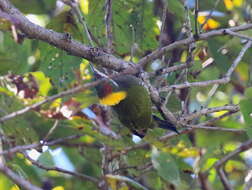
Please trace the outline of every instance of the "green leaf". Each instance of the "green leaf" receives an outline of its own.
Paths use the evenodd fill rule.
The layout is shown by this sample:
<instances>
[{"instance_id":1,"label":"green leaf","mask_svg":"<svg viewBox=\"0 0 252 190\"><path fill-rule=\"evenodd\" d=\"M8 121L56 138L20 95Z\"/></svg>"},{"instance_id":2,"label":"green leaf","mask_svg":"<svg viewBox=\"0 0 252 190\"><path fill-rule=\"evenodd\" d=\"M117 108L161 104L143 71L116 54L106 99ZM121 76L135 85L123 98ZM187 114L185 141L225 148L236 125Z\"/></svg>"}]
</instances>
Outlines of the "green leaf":
<instances>
[{"instance_id":1,"label":"green leaf","mask_svg":"<svg viewBox=\"0 0 252 190\"><path fill-rule=\"evenodd\" d=\"M1 181L0 185L0 189L12 189L10 188L14 185L12 181L7 177L3 174L0 174L0 181Z\"/></svg>"},{"instance_id":2,"label":"green leaf","mask_svg":"<svg viewBox=\"0 0 252 190\"><path fill-rule=\"evenodd\" d=\"M14 93L10 91L6 88L2 87L0 87L0 93L4 93L9 96L14 96Z\"/></svg>"},{"instance_id":3,"label":"green leaf","mask_svg":"<svg viewBox=\"0 0 252 190\"><path fill-rule=\"evenodd\" d=\"M181 19L183 19L184 15L185 14L182 14L185 10L183 5L182 4L179 0L167 0L167 4L169 11L176 15L177 16Z\"/></svg>"},{"instance_id":4,"label":"green leaf","mask_svg":"<svg viewBox=\"0 0 252 190\"><path fill-rule=\"evenodd\" d=\"M248 136L251 138L252 138L252 99L243 99L242 101L241 99L240 106L241 112L244 118L247 128L246 128Z\"/></svg>"},{"instance_id":5,"label":"green leaf","mask_svg":"<svg viewBox=\"0 0 252 190\"><path fill-rule=\"evenodd\" d=\"M75 79L74 71L78 69L79 69L79 65L81 62L81 58L73 56L68 55L65 51L58 49L52 46L42 42L40 42L39 47L39 48L41 52L41 58L40 62L41 62L39 70L41 70L45 75L49 77L54 85L59 88L65 88L69 86L67 85Z\"/></svg>"},{"instance_id":6,"label":"green leaf","mask_svg":"<svg viewBox=\"0 0 252 190\"><path fill-rule=\"evenodd\" d=\"M251 118L252 110L252 100L250 99L243 99L242 101L241 99L240 105L241 111L243 115L245 121L247 125L248 125L252 126L252 116Z\"/></svg>"},{"instance_id":7,"label":"green leaf","mask_svg":"<svg viewBox=\"0 0 252 190\"><path fill-rule=\"evenodd\" d=\"M219 38L213 38L215 39L208 40L208 47L212 56L214 59L217 66L220 70L222 73L226 71L227 71L227 70L231 64L231 63L226 55L221 54L220 50L219 49L222 43L222 42L219 41ZM224 38L223 40L224 37L222 37L221 39L223 42Z\"/></svg>"},{"instance_id":8,"label":"green leaf","mask_svg":"<svg viewBox=\"0 0 252 190\"><path fill-rule=\"evenodd\" d=\"M18 44L13 40L12 36L6 33L4 33L0 32L0 60L0 74L6 74L11 71L13 73L18 74L22 74L26 72L28 72L31 67L31 65L29 65L27 61L32 52L32 41L28 40L23 40L25 41L21 44L23 45Z\"/></svg>"},{"instance_id":9,"label":"green leaf","mask_svg":"<svg viewBox=\"0 0 252 190\"><path fill-rule=\"evenodd\" d=\"M56 4L56 0L49 0L51 1L43 0L11 0L15 7L19 8L21 12L33 14L45 14L49 11L52 11Z\"/></svg>"},{"instance_id":10,"label":"green leaf","mask_svg":"<svg viewBox=\"0 0 252 190\"><path fill-rule=\"evenodd\" d=\"M173 158L169 153L163 152L158 151L157 148L153 147L152 152L152 157L151 157L154 168L158 171L158 175L160 176L167 181L174 184L178 186L180 183L180 179L179 170Z\"/></svg>"},{"instance_id":11,"label":"green leaf","mask_svg":"<svg viewBox=\"0 0 252 190\"><path fill-rule=\"evenodd\" d=\"M245 93L245 97L250 98L252 99L252 87L248 88L246 88Z\"/></svg>"},{"instance_id":12,"label":"green leaf","mask_svg":"<svg viewBox=\"0 0 252 190\"><path fill-rule=\"evenodd\" d=\"M38 135L34 129L33 130L33 126L37 124L35 123L31 123L30 120L31 117L34 113L29 112L19 117L15 117L1 124L0 127L4 134L12 139L15 144L28 144L36 142L38 142ZM4 109L4 112L0 112L0 116L5 115L14 111L16 111L22 108L23 108L22 104L16 99L13 97L7 97L6 95L0 94L0 106L3 111Z\"/></svg>"},{"instance_id":13,"label":"green leaf","mask_svg":"<svg viewBox=\"0 0 252 190\"><path fill-rule=\"evenodd\" d=\"M41 154L38 160L38 162L45 166L50 167L54 167L55 165L55 164L52 157L51 153L49 151L45 151L45 152L42 153L44 154Z\"/></svg>"}]
</instances>

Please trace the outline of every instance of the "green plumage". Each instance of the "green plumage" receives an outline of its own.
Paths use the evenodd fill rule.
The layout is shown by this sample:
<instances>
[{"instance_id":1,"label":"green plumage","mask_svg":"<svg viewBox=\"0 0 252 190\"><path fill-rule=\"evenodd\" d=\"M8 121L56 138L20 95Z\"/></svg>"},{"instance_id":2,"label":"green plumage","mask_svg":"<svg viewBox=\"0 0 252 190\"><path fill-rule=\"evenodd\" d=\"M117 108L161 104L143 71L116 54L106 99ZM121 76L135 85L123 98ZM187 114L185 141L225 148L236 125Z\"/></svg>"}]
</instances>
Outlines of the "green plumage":
<instances>
[{"instance_id":1,"label":"green plumage","mask_svg":"<svg viewBox=\"0 0 252 190\"><path fill-rule=\"evenodd\" d=\"M122 100L116 105L112 106L113 110L117 113L118 117L122 124L131 130L135 134L143 138L146 133L148 128L159 127L172 130L177 132L175 127L171 123L162 120L157 117L152 115L152 105L150 96L146 88L142 85L140 80L134 76L128 75L123 75L117 77L113 79L117 85L110 83L111 86L113 86L113 92L120 91L125 91L127 94L126 98ZM107 82L106 85L102 84L97 87L99 97L101 98L107 94L108 88ZM106 86L106 88L102 87Z\"/></svg>"},{"instance_id":2,"label":"green plumage","mask_svg":"<svg viewBox=\"0 0 252 190\"><path fill-rule=\"evenodd\" d=\"M129 128L132 132L142 136L146 133L147 129L150 128L154 127L152 123L153 119L152 120L151 100L149 95L146 89L140 84L140 80L133 76L127 75L123 76L121 76L115 79L115 82L119 85L120 89L127 92L127 97L118 104L114 106L113 107L119 118L119 119L123 125Z\"/></svg>"}]
</instances>

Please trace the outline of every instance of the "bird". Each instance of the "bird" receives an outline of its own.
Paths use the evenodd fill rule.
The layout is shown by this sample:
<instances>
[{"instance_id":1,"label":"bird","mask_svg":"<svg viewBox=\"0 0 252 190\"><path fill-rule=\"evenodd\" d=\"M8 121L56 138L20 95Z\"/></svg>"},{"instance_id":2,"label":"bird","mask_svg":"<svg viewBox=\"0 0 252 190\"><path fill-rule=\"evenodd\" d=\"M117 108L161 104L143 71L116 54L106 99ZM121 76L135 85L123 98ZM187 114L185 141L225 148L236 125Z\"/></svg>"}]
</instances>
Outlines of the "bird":
<instances>
[{"instance_id":1,"label":"bird","mask_svg":"<svg viewBox=\"0 0 252 190\"><path fill-rule=\"evenodd\" d=\"M127 127L132 133L142 138L144 137L149 129L157 127L173 131L179 133L174 125L170 121L162 120L157 116L152 114L152 105L151 98L147 89L143 85L140 79L132 75L127 74L125 75L120 75L112 79L108 80L103 80L96 88L99 99L100 104L107 106L111 106L114 111L117 115L119 119L123 126ZM96 78L101 78L101 76L97 73L95 73Z\"/></svg>"}]
</instances>

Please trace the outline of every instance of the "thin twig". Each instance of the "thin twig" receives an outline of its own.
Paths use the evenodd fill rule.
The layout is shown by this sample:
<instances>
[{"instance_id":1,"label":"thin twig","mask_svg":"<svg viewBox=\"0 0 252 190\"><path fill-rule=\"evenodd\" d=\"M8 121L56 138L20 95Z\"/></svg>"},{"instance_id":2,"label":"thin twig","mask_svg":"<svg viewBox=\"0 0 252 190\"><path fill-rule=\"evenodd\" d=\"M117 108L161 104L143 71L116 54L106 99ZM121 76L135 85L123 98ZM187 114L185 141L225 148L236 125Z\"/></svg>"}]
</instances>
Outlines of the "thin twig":
<instances>
[{"instance_id":1,"label":"thin twig","mask_svg":"<svg viewBox=\"0 0 252 190\"><path fill-rule=\"evenodd\" d=\"M216 84L225 84L229 82L232 74L242 59L247 50L251 47L252 43L252 41L250 41L246 43L246 44L242 49L239 54L233 62L233 63L229 69L224 77L220 79L210 80L206 81L194 82L187 82L182 84L167 86L169 87L164 87L159 90L160 92L164 91L168 91L178 89L180 89L192 87L203 87Z\"/></svg>"},{"instance_id":2,"label":"thin twig","mask_svg":"<svg viewBox=\"0 0 252 190\"><path fill-rule=\"evenodd\" d=\"M48 97L45 99L41 101L26 107L17 111L11 113L0 118L0 123L1 123L8 120L18 116L21 115L25 114L27 112L39 107L40 106L44 104L55 100L55 99L71 95L86 89L92 87L96 85L100 82L100 80L98 81L93 82L78 86L68 90L62 92L52 96Z\"/></svg>"},{"instance_id":3,"label":"thin twig","mask_svg":"<svg viewBox=\"0 0 252 190\"><path fill-rule=\"evenodd\" d=\"M43 144L39 143L35 143L26 145L22 145L16 146L10 149L2 151L1 153L0 151L0 155L8 154L12 154L18 152L22 152L26 150L38 148L44 145L46 146L50 146L62 143L63 142L75 139L79 139L81 137L85 135L73 135L71 136L70 136L59 138L55 140L47 142Z\"/></svg>"},{"instance_id":4,"label":"thin twig","mask_svg":"<svg viewBox=\"0 0 252 190\"><path fill-rule=\"evenodd\" d=\"M106 0L105 8L106 6L105 17L106 32L107 44L107 49L108 53L112 53L113 38L112 27L112 1L114 0Z\"/></svg>"},{"instance_id":5,"label":"thin twig","mask_svg":"<svg viewBox=\"0 0 252 190\"><path fill-rule=\"evenodd\" d=\"M107 174L106 177L111 179L115 179L119 181L122 181L127 182L135 186L136 187L138 188L136 189L148 190L149 190L149 189L138 182L132 179L125 176L115 175Z\"/></svg>"},{"instance_id":6,"label":"thin twig","mask_svg":"<svg viewBox=\"0 0 252 190\"><path fill-rule=\"evenodd\" d=\"M168 26L165 26L167 14L167 6L168 8L166 1L163 1L164 7L163 6L162 17L162 23L160 31L159 40L159 46L161 47L163 46L162 43L163 36L165 35L165 28Z\"/></svg>"},{"instance_id":7,"label":"thin twig","mask_svg":"<svg viewBox=\"0 0 252 190\"><path fill-rule=\"evenodd\" d=\"M232 30L227 29L225 32L230 35L233 36L238 37L242 39L246 39L252 41L252 37L250 37L246 35L231 31Z\"/></svg>"},{"instance_id":8,"label":"thin twig","mask_svg":"<svg viewBox=\"0 0 252 190\"><path fill-rule=\"evenodd\" d=\"M238 56L234 61L233 63L226 74L226 77L230 78L232 74L242 59L247 50L251 47L252 43L252 41L248 41L244 47L243 47Z\"/></svg>"},{"instance_id":9,"label":"thin twig","mask_svg":"<svg viewBox=\"0 0 252 190\"><path fill-rule=\"evenodd\" d=\"M211 126L207 126L203 124L199 124L197 125L188 125L188 127L179 131L180 134L186 134L190 133L195 130L204 130L215 131L230 132L239 134L242 133L246 132L245 130L241 129L234 129L217 127ZM145 143L137 144L132 146L126 147L122 150L119 152L113 154L112 157L112 158L117 157L121 155L127 154L129 152L138 149L150 148L150 143L146 142ZM178 136L178 134L174 132L169 132L169 133L159 138L158 140L163 142L173 138L173 137Z\"/></svg>"},{"instance_id":10,"label":"thin twig","mask_svg":"<svg viewBox=\"0 0 252 190\"><path fill-rule=\"evenodd\" d=\"M101 167L102 171L102 175L105 176L108 174L113 172L112 170L111 172L110 162L111 164L112 160L110 156L111 152L110 147L104 144L103 143L103 147L100 150L102 157ZM109 190L107 181L104 179L100 181L99 185L102 189L103 190Z\"/></svg>"},{"instance_id":11,"label":"thin twig","mask_svg":"<svg viewBox=\"0 0 252 190\"><path fill-rule=\"evenodd\" d=\"M199 35L198 24L198 20L199 6L199 0L195 0L195 15L194 19L195 25L195 36L197 39Z\"/></svg>"},{"instance_id":12,"label":"thin twig","mask_svg":"<svg viewBox=\"0 0 252 190\"><path fill-rule=\"evenodd\" d=\"M85 18L81 12L80 8L79 7L79 3L76 2L71 0L60 0L64 3L70 6L72 9L74 13L78 19L79 23L81 23L81 25L82 25L87 36L88 40L90 44L90 45L94 46L94 43L90 32L87 25Z\"/></svg>"},{"instance_id":13,"label":"thin twig","mask_svg":"<svg viewBox=\"0 0 252 190\"><path fill-rule=\"evenodd\" d=\"M184 46L196 41L208 39L212 37L221 35L226 34L225 31L227 29L234 32L246 30L252 27L252 24L247 24L245 25L241 25L236 27L232 27L225 29L214 30L206 33L200 34L199 35L197 39L197 40L195 38L191 37L181 40L177 41L162 48L160 48L156 50L144 57L140 59L137 65L137 67L141 68L142 67L146 64L160 57L167 52L172 50L181 46Z\"/></svg>"},{"instance_id":14,"label":"thin twig","mask_svg":"<svg viewBox=\"0 0 252 190\"><path fill-rule=\"evenodd\" d=\"M67 170L57 167L49 167L45 166L42 164L32 159L27 153L23 152L23 155L34 165L44 170L49 171L56 171L61 173L68 174L75 177L79 178L85 181L86 181L86 180L91 182L97 186L99 181L99 179L83 174L76 172L74 172Z\"/></svg>"},{"instance_id":15,"label":"thin twig","mask_svg":"<svg viewBox=\"0 0 252 190\"><path fill-rule=\"evenodd\" d=\"M158 90L161 92L165 92L177 89L180 89L192 87L203 87L216 84L225 84L229 82L230 80L229 78L225 77L224 78L212 80L196 82L188 82L180 84L172 85L167 87L163 87Z\"/></svg>"},{"instance_id":16,"label":"thin twig","mask_svg":"<svg viewBox=\"0 0 252 190\"><path fill-rule=\"evenodd\" d=\"M229 182L227 177L224 171L223 172L223 168L219 168L218 170L217 168L217 172L225 189L226 190L233 190L233 189L230 183Z\"/></svg>"},{"instance_id":17,"label":"thin twig","mask_svg":"<svg viewBox=\"0 0 252 190\"><path fill-rule=\"evenodd\" d=\"M233 157L251 148L252 146L252 141L251 139L243 143L236 149L225 156L216 162L214 166L215 168L219 168L229 160Z\"/></svg>"},{"instance_id":18,"label":"thin twig","mask_svg":"<svg viewBox=\"0 0 252 190\"><path fill-rule=\"evenodd\" d=\"M184 69L188 66L186 63L182 63L184 64L181 64L169 67L164 67L159 69L154 72L149 73L150 78L151 77L160 75L167 74L171 72L172 72Z\"/></svg>"},{"instance_id":19,"label":"thin twig","mask_svg":"<svg viewBox=\"0 0 252 190\"><path fill-rule=\"evenodd\" d=\"M228 117L236 112L232 111L229 111L217 117L212 118L205 122L201 123L203 125L210 125L217 121L222 119L226 117Z\"/></svg>"},{"instance_id":20,"label":"thin twig","mask_svg":"<svg viewBox=\"0 0 252 190\"><path fill-rule=\"evenodd\" d=\"M225 156L219 160L212 166L216 168L216 169L224 187L228 190L232 190L233 189L226 176L225 172L223 170L222 166L229 160L233 157L251 148L252 146L252 140L249 140L243 143L236 149Z\"/></svg>"},{"instance_id":21,"label":"thin twig","mask_svg":"<svg viewBox=\"0 0 252 190\"><path fill-rule=\"evenodd\" d=\"M224 106L209 108L202 109L196 112L190 114L183 117L182 120L190 121L194 119L195 118L199 117L203 115L205 115L216 112L225 111L231 111L233 113L239 111L239 107L236 105L226 105Z\"/></svg>"},{"instance_id":22,"label":"thin twig","mask_svg":"<svg viewBox=\"0 0 252 190\"><path fill-rule=\"evenodd\" d=\"M39 107L44 104L50 102L54 101L56 99L68 96L73 95L82 91L84 91L87 89L94 87L99 84L106 79L102 78L104 79L97 80L93 82L83 84L67 90L59 93L55 95L51 96L48 97L41 101L31 105L19 110L6 115L0 118L0 123L4 122L17 116L25 114L27 112ZM114 74L108 77L111 79L112 79L120 74Z\"/></svg>"},{"instance_id":23,"label":"thin twig","mask_svg":"<svg viewBox=\"0 0 252 190\"><path fill-rule=\"evenodd\" d=\"M200 129L204 130L215 131L228 132L235 133L239 134L244 133L247 131L243 129L224 128L220 127L209 126L205 126L201 124L198 126L197 125L191 126L195 129Z\"/></svg>"},{"instance_id":24,"label":"thin twig","mask_svg":"<svg viewBox=\"0 0 252 190\"><path fill-rule=\"evenodd\" d=\"M48 133L46 135L43 140L43 142L46 142L50 136L56 129L59 125L57 124L59 124L59 120L55 120L54 124L53 125L50 129Z\"/></svg>"},{"instance_id":25,"label":"thin twig","mask_svg":"<svg viewBox=\"0 0 252 190\"><path fill-rule=\"evenodd\" d=\"M176 118L171 111L169 111L166 107L166 105L162 104L162 101L159 95L159 94L158 90L151 85L149 79L148 81L148 77L147 73L142 73L142 78L147 86L149 90L151 97L152 100L160 113L164 119L168 120L175 124L176 122L177 124L177 120Z\"/></svg>"},{"instance_id":26,"label":"thin twig","mask_svg":"<svg viewBox=\"0 0 252 190\"><path fill-rule=\"evenodd\" d=\"M130 26L129 26L131 30L132 36L132 42L130 52L130 61L133 62L134 55L135 53L135 46L134 48L136 41L136 33L135 28L131 23Z\"/></svg>"}]
</instances>

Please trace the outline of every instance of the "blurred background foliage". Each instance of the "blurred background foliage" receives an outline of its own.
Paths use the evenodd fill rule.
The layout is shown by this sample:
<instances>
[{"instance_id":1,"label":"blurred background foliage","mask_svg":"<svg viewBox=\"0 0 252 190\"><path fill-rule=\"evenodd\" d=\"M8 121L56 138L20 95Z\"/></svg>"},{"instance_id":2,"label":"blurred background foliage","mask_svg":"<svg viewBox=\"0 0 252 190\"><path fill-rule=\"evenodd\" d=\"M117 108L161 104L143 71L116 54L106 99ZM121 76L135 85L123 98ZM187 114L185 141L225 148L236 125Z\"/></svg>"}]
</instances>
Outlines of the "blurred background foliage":
<instances>
[{"instance_id":1,"label":"blurred background foliage","mask_svg":"<svg viewBox=\"0 0 252 190\"><path fill-rule=\"evenodd\" d=\"M156 190L181 189L203 189L198 180L202 173L207 172L206 180L210 189L223 189L221 182L212 166L218 160L226 154L234 150L243 142L252 136L252 121L251 117L252 109L251 66L252 54L249 50L235 72L230 83L219 86L216 92L210 97L212 86L202 88L196 87L190 89L189 101L189 111L192 112L203 107L216 107L231 103L240 105L241 112L217 121L216 125L224 128L245 129L246 133L241 134L213 131L197 130L188 135L180 135L166 142L157 142L156 137L163 135L167 132L156 128L148 134L145 140L152 144L154 148L135 149L118 158L117 174L129 177L125 182L112 176L106 178L112 190L119 190L142 189L129 179L136 179L150 188ZM42 106L37 110L30 112L1 124L1 132L11 140L4 143L3 148L7 149L17 145L28 144L38 142L43 139L54 124L55 120L59 120L58 127L50 136L50 140L77 134L85 135L67 144L45 147L41 150L28 152L32 157L47 166L55 166L99 178L102 174L101 168L102 158L100 150L95 145L107 144L111 148L113 153L117 153L125 148L137 144L132 140L128 130L120 126L118 121L114 116L110 126L116 134L120 134L121 138L115 140L100 133L94 127L93 122L89 120L86 111L79 116L79 111L86 108L90 109L103 119L103 110L92 105L99 102L93 88L71 98L62 98ZM19 43L13 40L8 22L0 19L0 66L1 82L0 93L0 116L4 115L41 100L49 96L80 84L91 82L93 73L89 70L89 61L69 55L65 52L41 41L26 39ZM194 32L195 19L194 14L195 0L180 0L114 0L112 9L113 52L118 57L135 62L155 49L185 37L182 28L188 15ZM223 76L239 53L244 43L238 38L227 36L220 36L196 43L195 55L192 66L188 71L188 80L192 82L217 79ZM13 4L33 22L49 29L64 33L69 33L73 38L85 44L89 44L83 27L69 7L64 4L59 0L10 0ZM199 0L199 14L197 21L201 32L244 24L251 21L251 0ZM97 187L92 183L78 178L53 171L44 171L33 165L21 154L6 155L5 159L8 165L16 172L33 183L41 187L48 185L54 190L71 190L78 189L93 190ZM105 48L107 43L104 19L105 11L105 0L79 0L80 10L92 35L92 39L97 47ZM250 174L252 150L248 150L225 164L225 169L235 189L244 189L244 179ZM170 65L180 64L186 60L187 54L187 48L180 48L166 54ZM181 111L181 100L178 95L173 94L167 104L168 108L175 113ZM0 189L9 190L15 190L20 189L3 175L0 175ZM179 71L162 76L167 84L172 84L176 83ZM164 66L160 60L156 60L145 68L149 73ZM162 20L162 11L167 8L165 36L160 36ZM195 119L194 123L203 122L211 118L219 116L224 112L209 115ZM241 33L252 36L251 29ZM153 83L157 88L161 86L153 78Z\"/></svg>"}]
</instances>

